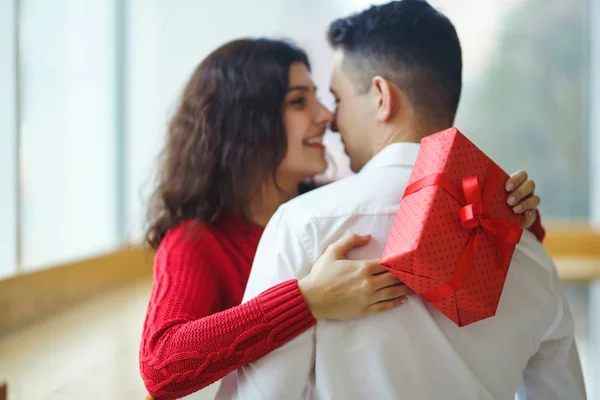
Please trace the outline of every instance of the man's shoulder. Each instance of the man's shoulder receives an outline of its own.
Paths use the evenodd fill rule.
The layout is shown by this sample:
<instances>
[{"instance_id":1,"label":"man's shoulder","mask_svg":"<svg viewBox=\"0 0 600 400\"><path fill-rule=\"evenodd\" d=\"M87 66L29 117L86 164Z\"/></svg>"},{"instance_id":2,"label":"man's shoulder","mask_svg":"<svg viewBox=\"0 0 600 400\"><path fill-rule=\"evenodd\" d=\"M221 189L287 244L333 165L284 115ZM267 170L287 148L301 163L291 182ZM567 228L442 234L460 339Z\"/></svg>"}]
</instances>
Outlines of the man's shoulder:
<instances>
[{"instance_id":1,"label":"man's shoulder","mask_svg":"<svg viewBox=\"0 0 600 400\"><path fill-rule=\"evenodd\" d=\"M298 196L287 203L285 203L294 207L298 206L301 204L307 204L311 202L320 201L328 198L331 194L340 192L341 191L346 191L354 187L361 179L360 175L356 174L332 182L322 186L319 186L309 191Z\"/></svg>"},{"instance_id":2,"label":"man's shoulder","mask_svg":"<svg viewBox=\"0 0 600 400\"><path fill-rule=\"evenodd\" d=\"M535 235L528 230L524 228L520 241L515 250L515 257L520 261L527 263L533 263L537 266L548 273L552 273L554 269L554 263L550 255L541 242L537 239Z\"/></svg>"},{"instance_id":3,"label":"man's shoulder","mask_svg":"<svg viewBox=\"0 0 600 400\"><path fill-rule=\"evenodd\" d=\"M383 168L375 170L365 171L342 179L306 193L284 204L282 208L291 214L299 221L306 221L318 218L327 218L352 215L388 213L395 213L402 197L410 172L392 168Z\"/></svg>"},{"instance_id":4,"label":"man's shoulder","mask_svg":"<svg viewBox=\"0 0 600 400\"><path fill-rule=\"evenodd\" d=\"M557 296L562 290L554 262L544 247L530 231L524 230L520 241L513 254L511 264L505 285L505 292L511 293L511 297L518 301L512 305L516 308L530 309L541 315L545 310L549 318L553 318L556 312L556 302Z\"/></svg>"},{"instance_id":5,"label":"man's shoulder","mask_svg":"<svg viewBox=\"0 0 600 400\"><path fill-rule=\"evenodd\" d=\"M364 204L377 195L374 188L367 188L364 184L364 177L360 174L356 174L315 189L299 196L291 200L280 207L284 211L292 216L298 222L303 221L305 222L317 218L322 218L333 217L350 213L354 213Z\"/></svg>"}]
</instances>

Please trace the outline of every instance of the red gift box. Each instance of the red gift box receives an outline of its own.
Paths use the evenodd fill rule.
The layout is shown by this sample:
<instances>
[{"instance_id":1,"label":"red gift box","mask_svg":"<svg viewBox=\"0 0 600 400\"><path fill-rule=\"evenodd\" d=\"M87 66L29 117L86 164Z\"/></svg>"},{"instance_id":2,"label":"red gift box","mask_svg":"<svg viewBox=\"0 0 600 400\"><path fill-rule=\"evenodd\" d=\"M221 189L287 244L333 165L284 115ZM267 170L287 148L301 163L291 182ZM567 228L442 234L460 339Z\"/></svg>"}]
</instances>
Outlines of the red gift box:
<instances>
[{"instance_id":1,"label":"red gift box","mask_svg":"<svg viewBox=\"0 0 600 400\"><path fill-rule=\"evenodd\" d=\"M495 315L515 246L520 241L522 217L514 214L506 202L506 193L504 188L509 176L495 163L455 128L451 128L422 139L420 151L380 262L384 267L458 325L463 326Z\"/></svg>"}]
</instances>

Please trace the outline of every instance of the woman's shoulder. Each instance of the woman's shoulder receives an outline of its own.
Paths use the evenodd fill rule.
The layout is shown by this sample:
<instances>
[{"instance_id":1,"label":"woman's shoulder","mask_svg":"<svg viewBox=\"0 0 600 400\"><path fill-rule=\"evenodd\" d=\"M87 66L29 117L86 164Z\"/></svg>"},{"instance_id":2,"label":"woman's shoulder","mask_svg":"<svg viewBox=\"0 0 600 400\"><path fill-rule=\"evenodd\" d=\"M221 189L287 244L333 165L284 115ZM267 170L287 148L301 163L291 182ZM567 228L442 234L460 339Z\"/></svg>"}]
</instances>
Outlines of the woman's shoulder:
<instances>
[{"instance_id":1,"label":"woman's shoulder","mask_svg":"<svg viewBox=\"0 0 600 400\"><path fill-rule=\"evenodd\" d=\"M159 247L159 251L164 252L170 252L179 250L188 251L199 247L214 246L218 241L216 240L214 228L213 228L202 222L193 220L187 220L170 229L165 236Z\"/></svg>"},{"instance_id":2,"label":"woman's shoulder","mask_svg":"<svg viewBox=\"0 0 600 400\"><path fill-rule=\"evenodd\" d=\"M185 276L188 281L198 281L200 275L205 280L209 277L216 279L215 271L221 271L222 268L213 268L214 265L221 265L224 252L221 243L217 238L214 231L211 227L196 221L185 221L169 230L155 253L154 266L159 275Z\"/></svg>"},{"instance_id":3,"label":"woman's shoulder","mask_svg":"<svg viewBox=\"0 0 600 400\"><path fill-rule=\"evenodd\" d=\"M217 254L222 255L223 251L231 250L231 244L239 241L244 244L250 240L255 240L257 245L263 228L251 224L246 222L243 217L232 213L223 213L212 225L198 220L187 220L170 229L165 236L158 249L158 253L180 253ZM217 249L223 249L219 252Z\"/></svg>"}]
</instances>

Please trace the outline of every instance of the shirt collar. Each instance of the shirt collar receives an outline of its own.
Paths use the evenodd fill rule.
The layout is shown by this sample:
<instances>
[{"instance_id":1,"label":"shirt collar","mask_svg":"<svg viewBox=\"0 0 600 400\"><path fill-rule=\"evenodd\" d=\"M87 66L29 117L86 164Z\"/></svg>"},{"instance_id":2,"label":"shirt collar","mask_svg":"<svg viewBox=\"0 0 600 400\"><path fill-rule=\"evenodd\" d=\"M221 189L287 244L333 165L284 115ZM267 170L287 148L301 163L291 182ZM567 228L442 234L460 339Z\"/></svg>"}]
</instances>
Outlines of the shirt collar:
<instances>
[{"instance_id":1,"label":"shirt collar","mask_svg":"<svg viewBox=\"0 0 600 400\"><path fill-rule=\"evenodd\" d=\"M410 168L414 167L420 148L420 144L418 143L399 142L388 145L367 162L361 170L362 171L378 168L393 166L404 166Z\"/></svg>"}]
</instances>

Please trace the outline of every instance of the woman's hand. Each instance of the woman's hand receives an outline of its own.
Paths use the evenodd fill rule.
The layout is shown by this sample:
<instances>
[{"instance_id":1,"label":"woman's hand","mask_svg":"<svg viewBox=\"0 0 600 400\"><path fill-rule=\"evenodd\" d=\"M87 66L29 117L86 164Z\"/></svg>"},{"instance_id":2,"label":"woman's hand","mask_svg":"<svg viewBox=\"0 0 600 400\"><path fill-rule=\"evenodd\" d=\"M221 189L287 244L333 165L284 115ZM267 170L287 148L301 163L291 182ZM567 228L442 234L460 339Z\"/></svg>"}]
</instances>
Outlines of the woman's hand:
<instances>
[{"instance_id":1,"label":"woman's hand","mask_svg":"<svg viewBox=\"0 0 600 400\"><path fill-rule=\"evenodd\" d=\"M379 260L347 260L346 255L351 249L366 245L370 239L370 235L365 236L350 234L330 245L320 258L316 262L308 276L298 282L300 290L304 297L315 319L329 319L342 320L355 318L377 313L394 308L405 302L410 289L379 265Z\"/></svg>"},{"instance_id":2,"label":"woman's hand","mask_svg":"<svg viewBox=\"0 0 600 400\"><path fill-rule=\"evenodd\" d=\"M524 171L518 171L510 177L505 186L506 191L509 192L507 199L507 204L512 207L513 211L517 214L524 214L524 218L522 227L527 229L535 223L537 216L537 208L540 203L540 197L534 194L535 188L535 181L528 179L528 174Z\"/></svg>"}]
</instances>

